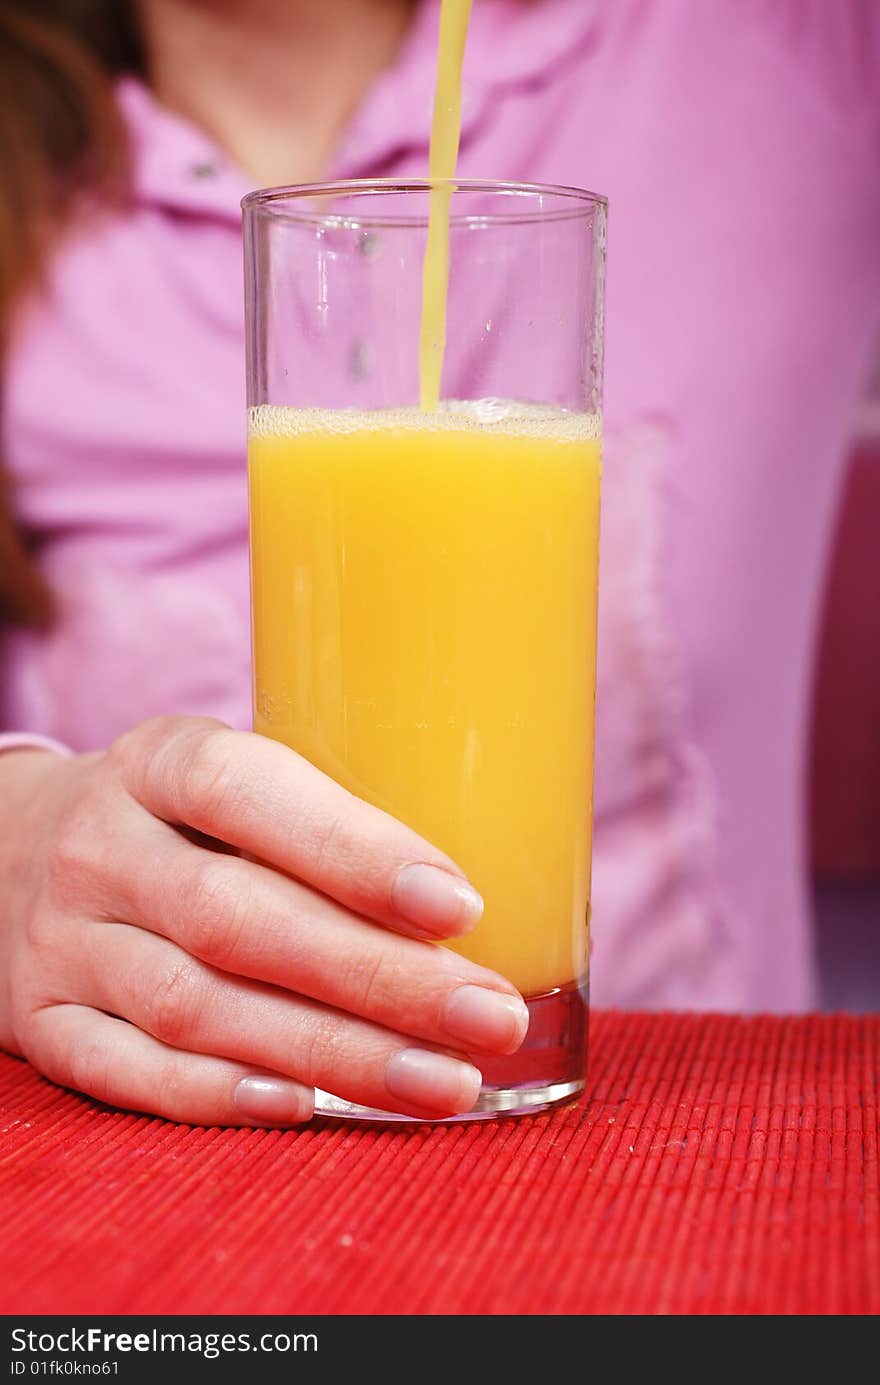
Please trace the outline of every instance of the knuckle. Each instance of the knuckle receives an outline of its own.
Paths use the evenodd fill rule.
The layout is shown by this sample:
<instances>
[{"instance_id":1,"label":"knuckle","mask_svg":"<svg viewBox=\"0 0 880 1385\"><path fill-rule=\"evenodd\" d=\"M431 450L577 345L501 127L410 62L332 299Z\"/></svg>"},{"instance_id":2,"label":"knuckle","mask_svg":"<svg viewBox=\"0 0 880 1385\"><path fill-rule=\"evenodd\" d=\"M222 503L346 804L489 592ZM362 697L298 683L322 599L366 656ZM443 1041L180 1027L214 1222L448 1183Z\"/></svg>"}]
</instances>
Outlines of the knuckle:
<instances>
[{"instance_id":1,"label":"knuckle","mask_svg":"<svg viewBox=\"0 0 880 1385\"><path fill-rule=\"evenodd\" d=\"M389 877L392 867L407 860L413 849L405 830L386 815L349 793L336 798L331 810L324 806L312 811L307 800L300 800L301 842L306 842L313 878L343 884L353 899L369 913L386 900L390 889Z\"/></svg>"},{"instance_id":2,"label":"knuckle","mask_svg":"<svg viewBox=\"0 0 880 1385\"><path fill-rule=\"evenodd\" d=\"M314 853L314 869L316 877L320 878L339 851L343 836L343 817L337 813L315 826L313 847Z\"/></svg>"},{"instance_id":3,"label":"knuckle","mask_svg":"<svg viewBox=\"0 0 880 1385\"><path fill-rule=\"evenodd\" d=\"M108 762L120 770L124 781L136 774L148 765L157 749L169 740L180 723L178 718L163 716L149 719L128 730L114 740L105 752Z\"/></svg>"},{"instance_id":4,"label":"knuckle","mask_svg":"<svg viewBox=\"0 0 880 1385\"><path fill-rule=\"evenodd\" d=\"M69 1080L74 1088L87 1094L100 1101L109 1101L111 1084L110 1055L105 1041L97 1035L84 1034L71 1046L68 1057L70 1072Z\"/></svg>"},{"instance_id":5,"label":"knuckle","mask_svg":"<svg viewBox=\"0 0 880 1385\"><path fill-rule=\"evenodd\" d=\"M127 789L140 799L168 776L173 777L180 757L188 754L194 742L210 733L226 729L221 722L210 718L170 716L165 715L152 718L142 722L116 739L105 754L108 762L116 768Z\"/></svg>"},{"instance_id":6,"label":"knuckle","mask_svg":"<svg viewBox=\"0 0 880 1385\"><path fill-rule=\"evenodd\" d=\"M55 961L61 954L61 945L64 935L59 925L58 913L50 900L44 894L38 894L27 911L24 921L24 936L29 950L41 965L47 961Z\"/></svg>"},{"instance_id":7,"label":"knuckle","mask_svg":"<svg viewBox=\"0 0 880 1385\"><path fill-rule=\"evenodd\" d=\"M398 1014L406 1000L407 992L399 965L378 953L355 958L349 965L346 978L346 992L352 996L353 1007L360 1013L371 1016L385 1015L391 1005Z\"/></svg>"},{"instance_id":8,"label":"knuckle","mask_svg":"<svg viewBox=\"0 0 880 1385\"><path fill-rule=\"evenodd\" d=\"M68 1079L69 1055L65 1053L66 1068L63 1076L58 1077L57 1047L46 1042L44 1024L46 1006L39 1003L33 993L22 993L17 986L11 997L11 1025L13 1036L23 1056L52 1081L63 1082Z\"/></svg>"},{"instance_id":9,"label":"knuckle","mask_svg":"<svg viewBox=\"0 0 880 1385\"><path fill-rule=\"evenodd\" d=\"M151 1034L176 1048L195 1032L203 1002L201 979L197 965L184 956L164 968L150 986L146 1007L146 1022Z\"/></svg>"},{"instance_id":10,"label":"knuckle","mask_svg":"<svg viewBox=\"0 0 880 1385\"><path fill-rule=\"evenodd\" d=\"M64 901L77 901L81 904L85 897L85 887L101 869L103 834L95 813L91 811L86 803L80 803L66 815L56 830L46 858L46 878L52 897Z\"/></svg>"},{"instance_id":11,"label":"knuckle","mask_svg":"<svg viewBox=\"0 0 880 1385\"><path fill-rule=\"evenodd\" d=\"M105 758L108 765L123 772L138 758L138 753L142 743L143 726L141 725L127 731L119 736L109 744L105 752Z\"/></svg>"},{"instance_id":12,"label":"knuckle","mask_svg":"<svg viewBox=\"0 0 880 1385\"><path fill-rule=\"evenodd\" d=\"M243 795L241 775L235 772L230 755L230 738L233 733L218 726L209 726L191 735L181 750L177 764L178 794L183 806L185 815L209 826L234 812Z\"/></svg>"},{"instance_id":13,"label":"knuckle","mask_svg":"<svg viewBox=\"0 0 880 1385\"><path fill-rule=\"evenodd\" d=\"M309 1086L321 1085L325 1082L332 1081L333 1074L344 1072L349 1065L341 1048L339 1028L329 1013L316 1012L298 1035L292 1057L290 1069L297 1079Z\"/></svg>"},{"instance_id":14,"label":"knuckle","mask_svg":"<svg viewBox=\"0 0 880 1385\"><path fill-rule=\"evenodd\" d=\"M370 829L370 815L362 813L364 806L349 794L345 800L332 811L306 822L305 831L311 863L311 875L316 882L326 881L338 886L342 882L355 900L362 902L368 912L375 906L375 898L383 895L389 859L393 859L387 842ZM307 811L307 803L300 802L300 814L304 817Z\"/></svg>"},{"instance_id":15,"label":"knuckle","mask_svg":"<svg viewBox=\"0 0 880 1385\"><path fill-rule=\"evenodd\" d=\"M189 1084L186 1079L185 1060L182 1055L169 1050L159 1058L156 1074L156 1089L161 1095L156 1098L157 1113L169 1119L180 1119L180 1111L186 1111Z\"/></svg>"},{"instance_id":16,"label":"knuckle","mask_svg":"<svg viewBox=\"0 0 880 1385\"><path fill-rule=\"evenodd\" d=\"M241 875L226 857L212 855L209 860L199 863L183 889L185 917L186 943L192 952L206 962L222 967L236 955L246 923L252 913L249 892Z\"/></svg>"}]
</instances>

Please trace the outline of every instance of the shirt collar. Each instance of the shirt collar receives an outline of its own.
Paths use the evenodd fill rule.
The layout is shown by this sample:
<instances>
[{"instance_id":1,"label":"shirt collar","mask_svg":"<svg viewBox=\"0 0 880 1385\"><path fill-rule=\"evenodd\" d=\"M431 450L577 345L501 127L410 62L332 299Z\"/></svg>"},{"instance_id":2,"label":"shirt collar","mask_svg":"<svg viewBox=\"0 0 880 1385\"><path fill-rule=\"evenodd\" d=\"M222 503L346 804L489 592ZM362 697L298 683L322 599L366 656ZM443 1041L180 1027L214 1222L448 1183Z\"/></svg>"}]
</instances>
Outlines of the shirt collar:
<instances>
[{"instance_id":1,"label":"shirt collar","mask_svg":"<svg viewBox=\"0 0 880 1385\"><path fill-rule=\"evenodd\" d=\"M599 0L474 0L463 78L462 141L463 147L504 88L539 85L551 79L595 40ZM186 213L239 220L239 202L252 183L203 130L158 104L146 86L132 76L119 81L116 93L132 140L135 197L139 203L163 206ZM440 0L422 0L396 62L378 80L341 141L329 177L366 177L405 151L428 151ZM504 170L488 169L483 176L503 176Z\"/></svg>"}]
</instances>

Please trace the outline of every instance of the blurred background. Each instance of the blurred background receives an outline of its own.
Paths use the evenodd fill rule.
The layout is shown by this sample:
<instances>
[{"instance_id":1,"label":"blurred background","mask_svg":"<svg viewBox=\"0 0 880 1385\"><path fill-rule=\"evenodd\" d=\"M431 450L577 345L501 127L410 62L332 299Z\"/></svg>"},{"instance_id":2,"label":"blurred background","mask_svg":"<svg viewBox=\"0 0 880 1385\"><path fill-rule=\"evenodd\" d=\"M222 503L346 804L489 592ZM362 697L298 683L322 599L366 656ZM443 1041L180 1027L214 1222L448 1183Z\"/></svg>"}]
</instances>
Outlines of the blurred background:
<instances>
[{"instance_id":1,"label":"blurred background","mask_svg":"<svg viewBox=\"0 0 880 1385\"><path fill-rule=\"evenodd\" d=\"M836 536L827 575L824 615L816 653L810 762L806 787L810 810L809 868L811 872L823 1008L856 1011L880 1011L880 615L880 346L878 342L877 365L864 401L854 420L846 483L839 506ZM4 8L28 14L101 13L103 7L85 0L33 0L32 9L22 0L0 2L0 16ZM14 108L13 55L6 58L9 79L5 88L0 70L0 100ZM216 170L209 164L195 163L190 172L208 188ZM0 149L0 157L13 167L12 151ZM228 113L232 106L225 90L220 105ZM0 230L13 240L14 220ZM62 154L66 134L56 136ZM826 0L831 14L838 0Z\"/></svg>"},{"instance_id":2,"label":"blurred background","mask_svg":"<svg viewBox=\"0 0 880 1385\"><path fill-rule=\"evenodd\" d=\"M856 419L846 487L841 502L836 537L828 576L823 626L818 651L814 701L811 776L811 853L823 1008L863 1012L880 1010L880 359L871 390Z\"/></svg>"}]
</instances>

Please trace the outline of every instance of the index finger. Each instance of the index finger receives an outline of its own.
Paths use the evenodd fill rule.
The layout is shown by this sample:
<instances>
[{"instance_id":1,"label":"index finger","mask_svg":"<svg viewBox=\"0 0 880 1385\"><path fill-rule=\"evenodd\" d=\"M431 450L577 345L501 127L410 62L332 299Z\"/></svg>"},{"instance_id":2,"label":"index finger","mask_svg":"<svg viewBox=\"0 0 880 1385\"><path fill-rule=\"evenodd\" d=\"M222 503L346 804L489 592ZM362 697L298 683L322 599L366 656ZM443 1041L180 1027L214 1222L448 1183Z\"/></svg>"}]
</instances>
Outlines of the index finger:
<instances>
[{"instance_id":1,"label":"index finger","mask_svg":"<svg viewBox=\"0 0 880 1385\"><path fill-rule=\"evenodd\" d=\"M233 731L219 722L197 718L148 721L114 747L124 787L154 816L213 836L306 883L358 913L383 923L437 939L469 933L482 915L482 900L457 865L447 856L396 819L349 792L287 746L256 734Z\"/></svg>"}]
</instances>

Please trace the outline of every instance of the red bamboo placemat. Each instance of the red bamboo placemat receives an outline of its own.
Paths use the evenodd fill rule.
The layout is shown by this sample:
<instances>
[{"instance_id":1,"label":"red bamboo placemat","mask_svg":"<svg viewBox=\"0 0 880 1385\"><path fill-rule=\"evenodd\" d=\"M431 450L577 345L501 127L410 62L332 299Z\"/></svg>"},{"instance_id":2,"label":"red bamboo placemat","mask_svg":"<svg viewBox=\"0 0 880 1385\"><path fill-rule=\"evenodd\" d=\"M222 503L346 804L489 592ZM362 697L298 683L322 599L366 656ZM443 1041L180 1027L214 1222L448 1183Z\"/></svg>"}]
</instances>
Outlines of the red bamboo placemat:
<instances>
[{"instance_id":1,"label":"red bamboo placemat","mask_svg":"<svg viewBox=\"0 0 880 1385\"><path fill-rule=\"evenodd\" d=\"M880 1019L819 1016L792 1019L607 1013L593 1016L590 1088L586 1102L558 1113L493 1123L399 1130L317 1126L293 1133L196 1129L120 1113L51 1086L21 1062L0 1056L0 1310L9 1313L868 1313L880 1310L880 1209L877 1093Z\"/></svg>"}]
</instances>

